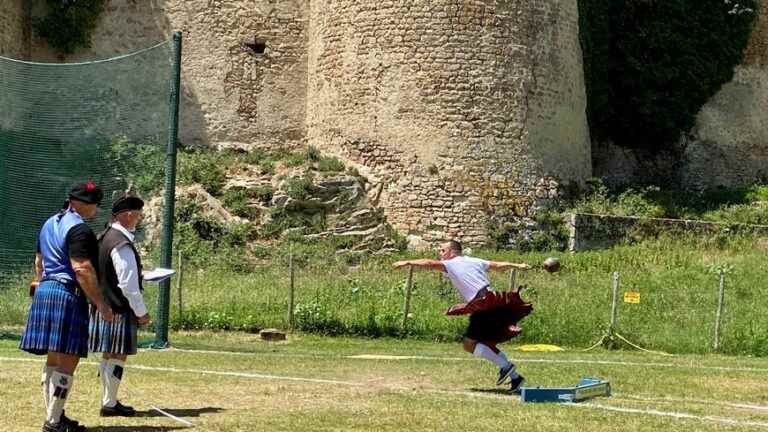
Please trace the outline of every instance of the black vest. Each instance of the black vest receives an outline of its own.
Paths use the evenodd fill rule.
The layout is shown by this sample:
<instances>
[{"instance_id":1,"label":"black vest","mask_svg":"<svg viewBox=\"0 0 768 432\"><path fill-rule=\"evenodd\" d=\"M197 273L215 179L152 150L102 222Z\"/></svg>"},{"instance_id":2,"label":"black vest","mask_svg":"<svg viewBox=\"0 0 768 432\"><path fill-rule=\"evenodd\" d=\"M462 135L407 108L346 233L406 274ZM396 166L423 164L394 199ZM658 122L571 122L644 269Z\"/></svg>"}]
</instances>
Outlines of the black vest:
<instances>
[{"instance_id":1,"label":"black vest","mask_svg":"<svg viewBox=\"0 0 768 432\"><path fill-rule=\"evenodd\" d=\"M139 286L140 290L143 291L142 279L141 275L142 269L142 265L140 257L133 244L123 233L116 229L109 227L99 236L99 283L105 302L111 307L114 312L119 313L132 312L129 302L123 294L118 285L118 280L114 266L111 257L112 250L128 245L135 256L137 266Z\"/></svg>"}]
</instances>

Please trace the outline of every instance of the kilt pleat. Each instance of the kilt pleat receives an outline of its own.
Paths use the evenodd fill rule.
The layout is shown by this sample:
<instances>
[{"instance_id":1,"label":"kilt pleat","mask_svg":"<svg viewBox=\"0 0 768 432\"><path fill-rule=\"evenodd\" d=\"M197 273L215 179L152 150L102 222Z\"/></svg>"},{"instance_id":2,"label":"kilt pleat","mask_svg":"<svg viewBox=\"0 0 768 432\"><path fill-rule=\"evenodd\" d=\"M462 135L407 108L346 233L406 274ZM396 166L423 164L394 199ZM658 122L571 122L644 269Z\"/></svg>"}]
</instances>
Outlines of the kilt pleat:
<instances>
[{"instance_id":1,"label":"kilt pleat","mask_svg":"<svg viewBox=\"0 0 768 432\"><path fill-rule=\"evenodd\" d=\"M41 283L36 290L29 313L25 329L20 344L20 349L36 355L44 355L50 352L54 352L75 355L83 358L87 357L88 337L88 311L87 300L82 292L76 292L72 289L59 282L48 280Z\"/></svg>"},{"instance_id":2,"label":"kilt pleat","mask_svg":"<svg viewBox=\"0 0 768 432\"><path fill-rule=\"evenodd\" d=\"M102 316L95 307L91 306L89 316L90 316L88 350L92 352L131 355L136 354L137 350L137 341L138 323L132 312L118 313L114 313L114 317L112 322L105 321Z\"/></svg>"}]
</instances>

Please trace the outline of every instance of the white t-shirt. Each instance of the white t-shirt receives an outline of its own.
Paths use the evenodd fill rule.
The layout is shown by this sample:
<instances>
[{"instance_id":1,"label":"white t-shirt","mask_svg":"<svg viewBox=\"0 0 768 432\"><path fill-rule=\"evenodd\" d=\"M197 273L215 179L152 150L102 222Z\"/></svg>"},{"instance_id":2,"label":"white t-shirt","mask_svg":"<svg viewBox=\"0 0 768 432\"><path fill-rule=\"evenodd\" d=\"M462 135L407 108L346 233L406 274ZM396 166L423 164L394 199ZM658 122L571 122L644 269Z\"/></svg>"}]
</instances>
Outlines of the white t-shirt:
<instances>
[{"instance_id":1,"label":"white t-shirt","mask_svg":"<svg viewBox=\"0 0 768 432\"><path fill-rule=\"evenodd\" d=\"M487 275L487 271L490 265L489 261L478 258L463 256L459 256L448 260L442 261L447 274L453 285L459 292L466 301L472 300L476 295L478 291L484 288L489 288L490 284Z\"/></svg>"}]
</instances>

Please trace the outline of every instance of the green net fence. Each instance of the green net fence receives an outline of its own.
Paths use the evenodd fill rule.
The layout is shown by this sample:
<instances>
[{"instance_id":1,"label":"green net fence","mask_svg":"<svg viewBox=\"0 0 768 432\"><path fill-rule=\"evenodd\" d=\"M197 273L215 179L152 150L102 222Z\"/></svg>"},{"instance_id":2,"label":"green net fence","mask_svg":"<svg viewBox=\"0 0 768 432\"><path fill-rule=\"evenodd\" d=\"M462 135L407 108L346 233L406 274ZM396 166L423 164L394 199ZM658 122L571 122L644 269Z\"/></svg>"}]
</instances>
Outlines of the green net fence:
<instances>
[{"instance_id":1,"label":"green net fence","mask_svg":"<svg viewBox=\"0 0 768 432\"><path fill-rule=\"evenodd\" d=\"M175 142L175 106L178 102L177 42L169 40L138 52L104 60L75 63L35 63L0 57L0 289L21 275L28 276L32 272L36 237L42 223L62 207L70 186L91 179L104 189L105 197L96 219L88 223L98 233L108 221L112 199L130 188L148 199L162 192L169 169L166 162L168 143Z\"/></svg>"}]
</instances>

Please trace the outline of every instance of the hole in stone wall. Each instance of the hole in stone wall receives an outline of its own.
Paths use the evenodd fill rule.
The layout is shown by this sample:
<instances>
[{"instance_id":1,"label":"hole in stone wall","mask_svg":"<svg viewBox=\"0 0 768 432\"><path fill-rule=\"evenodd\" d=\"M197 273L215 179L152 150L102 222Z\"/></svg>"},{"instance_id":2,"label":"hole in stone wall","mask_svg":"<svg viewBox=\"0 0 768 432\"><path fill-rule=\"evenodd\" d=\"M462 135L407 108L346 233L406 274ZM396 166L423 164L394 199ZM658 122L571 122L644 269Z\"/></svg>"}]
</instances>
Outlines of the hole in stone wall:
<instances>
[{"instance_id":1,"label":"hole in stone wall","mask_svg":"<svg viewBox=\"0 0 768 432\"><path fill-rule=\"evenodd\" d=\"M253 42L246 42L243 44L246 49L250 54L257 55L264 55L266 48L266 41L256 38L255 38Z\"/></svg>"}]
</instances>

